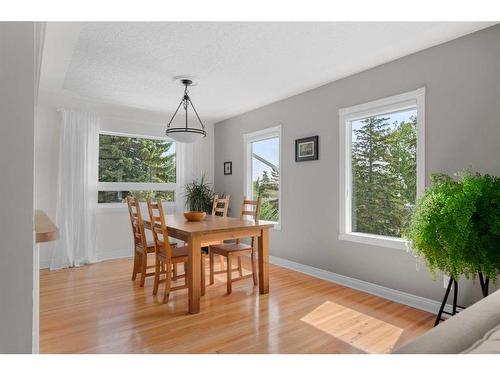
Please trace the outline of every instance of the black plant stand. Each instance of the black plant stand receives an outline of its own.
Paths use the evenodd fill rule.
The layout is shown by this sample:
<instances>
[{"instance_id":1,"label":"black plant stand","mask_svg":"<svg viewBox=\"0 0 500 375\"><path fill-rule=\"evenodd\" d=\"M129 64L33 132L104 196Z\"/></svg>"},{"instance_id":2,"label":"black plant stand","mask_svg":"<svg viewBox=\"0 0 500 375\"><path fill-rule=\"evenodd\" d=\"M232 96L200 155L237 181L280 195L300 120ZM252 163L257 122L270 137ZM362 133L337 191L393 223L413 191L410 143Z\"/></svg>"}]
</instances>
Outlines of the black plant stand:
<instances>
[{"instance_id":1,"label":"black plant stand","mask_svg":"<svg viewBox=\"0 0 500 375\"><path fill-rule=\"evenodd\" d=\"M484 297L488 296L489 292L489 278L484 278L483 274L480 271L479 274L479 278L482 292L483 296Z\"/></svg>"},{"instance_id":2,"label":"black plant stand","mask_svg":"<svg viewBox=\"0 0 500 375\"><path fill-rule=\"evenodd\" d=\"M458 282L451 276L445 293L444 298L440 307L434 326L436 326L443 320L442 315L444 314L452 316L456 314L465 308L457 304L458 292ZM489 290L489 278L484 278L484 275L479 271L479 277L481 289L483 296L484 297L488 296ZM453 306L451 312L444 310L446 304L452 287L453 285Z\"/></svg>"}]
</instances>

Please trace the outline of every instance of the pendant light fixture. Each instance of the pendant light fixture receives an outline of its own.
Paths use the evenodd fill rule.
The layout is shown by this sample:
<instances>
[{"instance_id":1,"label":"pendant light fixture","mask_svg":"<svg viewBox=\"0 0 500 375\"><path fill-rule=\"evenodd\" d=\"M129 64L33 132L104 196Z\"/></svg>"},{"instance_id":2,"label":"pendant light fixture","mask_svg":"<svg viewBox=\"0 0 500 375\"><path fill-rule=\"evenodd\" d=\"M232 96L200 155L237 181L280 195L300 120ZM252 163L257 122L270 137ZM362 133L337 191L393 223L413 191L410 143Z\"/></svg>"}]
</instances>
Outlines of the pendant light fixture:
<instances>
[{"instance_id":1,"label":"pendant light fixture","mask_svg":"<svg viewBox=\"0 0 500 375\"><path fill-rule=\"evenodd\" d=\"M180 78L179 81L184 87L184 93L182 99L167 126L166 133L167 136L178 142L185 143L192 143L206 137L206 132L205 127L200 118L189 96L188 86L194 85L192 79ZM178 112L181 107L181 105L185 113L184 126L172 125L172 123ZM188 109L191 107L201 127L190 127L188 123Z\"/></svg>"}]
</instances>

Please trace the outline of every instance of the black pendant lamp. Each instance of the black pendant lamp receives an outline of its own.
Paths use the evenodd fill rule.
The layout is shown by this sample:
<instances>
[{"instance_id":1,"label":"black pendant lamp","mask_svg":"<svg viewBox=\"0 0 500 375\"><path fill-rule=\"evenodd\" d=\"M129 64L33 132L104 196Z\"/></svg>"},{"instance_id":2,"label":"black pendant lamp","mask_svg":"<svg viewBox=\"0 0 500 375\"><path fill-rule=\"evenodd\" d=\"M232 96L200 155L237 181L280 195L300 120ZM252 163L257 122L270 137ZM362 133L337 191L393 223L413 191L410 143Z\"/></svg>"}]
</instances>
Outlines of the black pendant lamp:
<instances>
[{"instance_id":1,"label":"black pendant lamp","mask_svg":"<svg viewBox=\"0 0 500 375\"><path fill-rule=\"evenodd\" d=\"M166 133L167 136L178 142L185 143L192 143L206 137L206 132L205 127L198 114L189 96L188 87L192 85L194 81L187 79L181 79L180 82L184 87L184 93L182 99L167 126ZM182 105L185 113L184 126L171 126L173 121ZM188 109L191 107L201 127L191 127L188 123Z\"/></svg>"}]
</instances>

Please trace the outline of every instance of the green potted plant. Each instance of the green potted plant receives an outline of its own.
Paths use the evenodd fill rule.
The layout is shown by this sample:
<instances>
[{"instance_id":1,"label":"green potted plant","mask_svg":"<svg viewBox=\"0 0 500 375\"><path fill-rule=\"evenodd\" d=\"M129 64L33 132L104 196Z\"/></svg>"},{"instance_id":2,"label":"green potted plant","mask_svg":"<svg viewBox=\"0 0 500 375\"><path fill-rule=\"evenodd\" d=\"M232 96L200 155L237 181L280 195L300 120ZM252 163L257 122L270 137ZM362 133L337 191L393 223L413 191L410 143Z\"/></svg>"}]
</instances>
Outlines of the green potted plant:
<instances>
[{"instance_id":1,"label":"green potted plant","mask_svg":"<svg viewBox=\"0 0 500 375\"><path fill-rule=\"evenodd\" d=\"M190 211L185 213L186 218L191 221L198 221L203 220L206 214L211 212L214 193L210 183L205 181L205 175L202 175L200 180L196 179L185 186L186 207Z\"/></svg>"},{"instance_id":2,"label":"green potted plant","mask_svg":"<svg viewBox=\"0 0 500 375\"><path fill-rule=\"evenodd\" d=\"M465 171L458 174L457 181L446 174L434 174L431 178L432 183L418 200L411 219L409 227L405 232L405 236L409 241L411 249L418 255L424 257L431 271L441 270L457 280L462 275L468 278L479 273L494 280L500 272L500 178L488 175L473 174L469 171Z\"/></svg>"},{"instance_id":3,"label":"green potted plant","mask_svg":"<svg viewBox=\"0 0 500 375\"><path fill-rule=\"evenodd\" d=\"M500 272L500 178L494 176L475 174L468 170L457 174L457 180L445 174L434 174L431 178L431 184L417 201L409 226L405 231L404 235L414 253L424 258L433 275L439 270L449 275L450 280L438 318L439 319L453 282L455 286L454 306L453 313L456 312L457 281L462 275L469 278L479 275L483 295L487 296L489 279L495 281Z\"/></svg>"}]
</instances>

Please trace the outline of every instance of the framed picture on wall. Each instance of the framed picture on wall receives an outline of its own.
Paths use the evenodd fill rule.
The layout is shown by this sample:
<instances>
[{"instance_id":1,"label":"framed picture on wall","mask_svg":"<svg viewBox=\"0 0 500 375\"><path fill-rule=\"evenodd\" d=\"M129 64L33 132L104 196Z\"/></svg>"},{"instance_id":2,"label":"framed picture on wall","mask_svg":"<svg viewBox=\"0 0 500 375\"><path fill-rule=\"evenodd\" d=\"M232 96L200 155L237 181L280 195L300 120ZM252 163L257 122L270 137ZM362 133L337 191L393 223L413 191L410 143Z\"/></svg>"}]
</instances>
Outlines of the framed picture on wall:
<instances>
[{"instance_id":1,"label":"framed picture on wall","mask_svg":"<svg viewBox=\"0 0 500 375\"><path fill-rule=\"evenodd\" d=\"M226 161L228 162L224 162L224 175L232 175L232 162L230 161Z\"/></svg>"},{"instance_id":2,"label":"framed picture on wall","mask_svg":"<svg viewBox=\"0 0 500 375\"><path fill-rule=\"evenodd\" d=\"M295 162L313 160L318 160L318 142L319 136L314 136L312 137L297 139L295 142Z\"/></svg>"}]
</instances>

